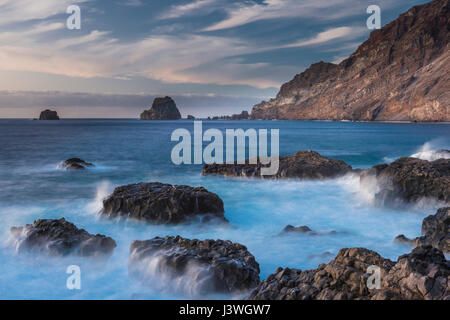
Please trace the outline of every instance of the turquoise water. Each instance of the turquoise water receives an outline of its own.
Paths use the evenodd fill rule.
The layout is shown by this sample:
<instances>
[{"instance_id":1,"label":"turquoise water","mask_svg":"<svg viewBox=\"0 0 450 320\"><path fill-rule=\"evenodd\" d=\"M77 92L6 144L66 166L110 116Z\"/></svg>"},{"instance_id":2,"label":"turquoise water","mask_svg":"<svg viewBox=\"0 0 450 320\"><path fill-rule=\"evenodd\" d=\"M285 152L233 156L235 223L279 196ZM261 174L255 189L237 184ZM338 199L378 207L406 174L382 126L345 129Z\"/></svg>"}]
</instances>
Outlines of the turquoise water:
<instances>
[{"instance_id":1,"label":"turquoise water","mask_svg":"<svg viewBox=\"0 0 450 320\"><path fill-rule=\"evenodd\" d=\"M343 247L367 247L393 260L411 249L393 242L394 237L401 233L411 237L419 235L422 219L427 215L434 213L439 204L427 202L403 210L374 207L370 200L371 190L361 190L358 177L350 176L328 181L267 181L201 176L201 165L174 166L170 158L171 150L176 143L170 141L171 132L178 127L193 130L193 121L85 120L66 120L51 122L24 120L0 120L0 286L0 299L126 299L141 297L154 299L189 298L182 293L174 293L171 283L157 283L149 288L128 277L127 262L131 240L148 239L156 236L175 235L191 238L229 239L246 245L260 263L262 280L280 266L307 269L329 261ZM267 121L203 121L204 129L251 128L280 129L280 154L287 155L302 149L315 150L325 156L342 159L355 168L364 168L426 150L450 148L450 124L412 124ZM174 184L200 185L219 195L224 200L226 217L230 222L230 226L198 225L156 226L132 221L113 221L102 218L97 214L101 206L101 200L117 186L139 181L157 181ZM29 255L18 256L8 243L10 227L32 223L36 218L65 218L92 233L100 233L113 237L119 245L107 261L102 262L72 258L52 258ZM337 235L302 236L276 236L287 224L306 225L317 231L340 231ZM69 172L57 169L59 162L71 157L78 157L96 164L95 168L82 172ZM70 291L66 287L66 268L73 264L80 265L82 272L82 289ZM204 298L226 298L223 296L210 296Z\"/></svg>"}]
</instances>

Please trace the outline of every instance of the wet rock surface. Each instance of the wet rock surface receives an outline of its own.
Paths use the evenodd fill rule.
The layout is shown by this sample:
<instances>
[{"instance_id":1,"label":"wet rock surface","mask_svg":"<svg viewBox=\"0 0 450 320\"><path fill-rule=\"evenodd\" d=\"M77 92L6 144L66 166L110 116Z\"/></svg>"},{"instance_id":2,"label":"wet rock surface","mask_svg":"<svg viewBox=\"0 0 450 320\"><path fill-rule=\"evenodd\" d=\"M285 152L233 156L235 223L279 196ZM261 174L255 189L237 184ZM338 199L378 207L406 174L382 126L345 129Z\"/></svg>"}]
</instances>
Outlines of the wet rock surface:
<instances>
[{"instance_id":1,"label":"wet rock surface","mask_svg":"<svg viewBox=\"0 0 450 320\"><path fill-rule=\"evenodd\" d=\"M429 216L424 219L422 225L422 236L412 239L407 238L403 235L400 235L395 238L395 241L401 243L414 246L423 246L430 245L446 253L450 253L450 207L446 207L438 209L437 213Z\"/></svg>"},{"instance_id":2,"label":"wet rock surface","mask_svg":"<svg viewBox=\"0 0 450 320\"><path fill-rule=\"evenodd\" d=\"M166 286L168 281L173 281L183 288L177 288L189 292L194 296L211 292L224 293L230 293L244 291L256 287L259 283L259 266L254 257L243 245L222 240L192 240L179 237L167 237L163 238L157 237L153 239L144 241L133 241L130 247L129 270L130 274L150 284L155 283L155 279L163 279Z\"/></svg>"},{"instance_id":3,"label":"wet rock surface","mask_svg":"<svg viewBox=\"0 0 450 320\"><path fill-rule=\"evenodd\" d=\"M173 99L167 96L163 98L155 98L150 110L145 110L140 116L140 120L177 120L181 119L181 115Z\"/></svg>"},{"instance_id":4,"label":"wet rock surface","mask_svg":"<svg viewBox=\"0 0 450 320\"><path fill-rule=\"evenodd\" d=\"M439 159L434 161L430 161L413 158L400 158L390 164L383 164L375 166L362 172L360 179L361 185L370 184L370 180L374 179L378 190L375 195L375 202L381 205L388 204L393 205L411 202L416 202L425 198L429 198L447 203L450 201L450 159Z\"/></svg>"},{"instance_id":5,"label":"wet rock surface","mask_svg":"<svg viewBox=\"0 0 450 320\"><path fill-rule=\"evenodd\" d=\"M327 264L320 264L317 269L303 271L297 269L279 268L259 285L248 297L252 300L361 300L420 299L433 300L450 299L450 265L441 251L430 246L415 248L411 253L399 257L397 263L383 258L377 253L364 248L341 249L336 257ZM380 268L380 289L369 289L367 284L370 276L367 271L370 266L376 266Z\"/></svg>"},{"instance_id":6,"label":"wet rock surface","mask_svg":"<svg viewBox=\"0 0 450 320\"><path fill-rule=\"evenodd\" d=\"M261 168L266 166L259 162L251 165L247 159L246 164L205 164L202 171L202 175L218 175L242 177L271 178L288 178L311 179L317 179L332 178L343 175L352 171L351 166L340 160L327 158L322 156L318 153L313 151L299 151L293 155L279 158L279 171L273 176L261 176Z\"/></svg>"},{"instance_id":7,"label":"wet rock surface","mask_svg":"<svg viewBox=\"0 0 450 320\"><path fill-rule=\"evenodd\" d=\"M58 220L54 219L40 219L23 227L12 227L11 232L16 250L20 253L26 251L44 253L53 256L58 256L75 255L85 257L98 257L111 255L117 243L111 238L100 234L92 235L85 230L77 228L74 224L67 221L63 218Z\"/></svg>"},{"instance_id":8,"label":"wet rock surface","mask_svg":"<svg viewBox=\"0 0 450 320\"><path fill-rule=\"evenodd\" d=\"M48 110L49 109L42 111L40 114L39 120L60 120L60 119L56 111Z\"/></svg>"},{"instance_id":9,"label":"wet rock surface","mask_svg":"<svg viewBox=\"0 0 450 320\"><path fill-rule=\"evenodd\" d=\"M91 163L90 163L78 158L70 158L59 164L59 168L65 169L68 170L83 170L87 168L87 167L91 167L95 166Z\"/></svg>"},{"instance_id":10,"label":"wet rock surface","mask_svg":"<svg viewBox=\"0 0 450 320\"><path fill-rule=\"evenodd\" d=\"M102 213L111 216L124 216L153 223L162 224L178 223L188 221L193 218L199 218L206 222L212 219L217 219L225 222L223 201L218 196L202 187L193 187L182 185L175 185L165 184L158 182L151 182L149 183L140 183L117 187L112 194L103 201L103 208Z\"/></svg>"}]
</instances>

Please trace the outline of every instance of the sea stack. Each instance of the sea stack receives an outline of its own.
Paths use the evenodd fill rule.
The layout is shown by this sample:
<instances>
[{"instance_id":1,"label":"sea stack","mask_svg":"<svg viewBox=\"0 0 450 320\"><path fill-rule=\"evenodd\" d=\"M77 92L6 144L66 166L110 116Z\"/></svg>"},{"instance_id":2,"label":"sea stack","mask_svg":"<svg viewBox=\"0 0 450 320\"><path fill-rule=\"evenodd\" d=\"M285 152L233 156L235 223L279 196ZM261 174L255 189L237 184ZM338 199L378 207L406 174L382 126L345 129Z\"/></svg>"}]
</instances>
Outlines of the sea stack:
<instances>
[{"instance_id":1,"label":"sea stack","mask_svg":"<svg viewBox=\"0 0 450 320\"><path fill-rule=\"evenodd\" d=\"M52 111L52 110L47 109L43 111L42 111L40 115L39 120L60 120L60 119L56 111Z\"/></svg>"},{"instance_id":2,"label":"sea stack","mask_svg":"<svg viewBox=\"0 0 450 320\"><path fill-rule=\"evenodd\" d=\"M140 120L177 120L181 119L181 115L173 99L167 96L163 98L155 98L155 99L150 110L145 110L140 116Z\"/></svg>"}]
</instances>

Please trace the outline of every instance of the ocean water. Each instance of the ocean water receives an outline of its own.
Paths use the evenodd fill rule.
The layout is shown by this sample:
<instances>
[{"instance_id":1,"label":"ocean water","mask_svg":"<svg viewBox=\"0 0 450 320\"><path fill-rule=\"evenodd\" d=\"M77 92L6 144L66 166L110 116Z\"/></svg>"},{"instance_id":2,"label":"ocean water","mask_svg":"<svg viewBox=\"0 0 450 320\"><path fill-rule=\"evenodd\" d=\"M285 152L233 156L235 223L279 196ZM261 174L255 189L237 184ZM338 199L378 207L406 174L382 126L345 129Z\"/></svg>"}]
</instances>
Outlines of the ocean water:
<instances>
[{"instance_id":1,"label":"ocean water","mask_svg":"<svg viewBox=\"0 0 450 320\"><path fill-rule=\"evenodd\" d=\"M188 293L175 290L176 284L156 278L152 286L144 285L128 276L127 262L131 240L149 239L157 236L176 235L191 238L228 239L245 245L260 264L262 280L274 271L278 266L305 269L315 268L320 263L328 263L342 247L364 247L377 251L383 256L395 260L399 255L409 252L411 248L392 242L399 233L412 237L420 235L422 219L436 210L441 204L425 201L417 205L398 209L375 207L370 200L374 190L360 188L358 177L350 175L333 180L319 181L275 181L201 176L201 165L173 165L170 156L175 142L169 141L173 129L185 128L193 132L193 121L97 120L65 120L50 122L23 120L0 120L0 299L178 299L190 297ZM288 155L300 150L314 150L325 156L344 160L355 168L366 168L376 164L392 161L399 157L423 153L429 155L431 150L450 149L450 124L368 123L271 121L203 121L204 130L215 127L221 130L235 128L280 129L280 155ZM117 186L141 181L202 186L219 195L224 200L226 217L230 222L230 226L198 225L157 226L135 221L116 221L103 218L98 214L102 200ZM75 258L51 258L33 255L18 255L11 245L9 229L13 226L21 226L40 218L61 218L61 216L92 233L101 233L112 237L119 244L111 257L105 261ZM97 165L83 172L69 172L57 168L60 162L71 157L79 157ZM82 273L82 290L68 290L66 268L74 264L80 266ZM307 224L311 229L324 233L317 236L297 235L291 236L277 236L287 224L298 226ZM240 296L204 296L204 298L239 298ZM335 229L338 234L326 234Z\"/></svg>"}]
</instances>

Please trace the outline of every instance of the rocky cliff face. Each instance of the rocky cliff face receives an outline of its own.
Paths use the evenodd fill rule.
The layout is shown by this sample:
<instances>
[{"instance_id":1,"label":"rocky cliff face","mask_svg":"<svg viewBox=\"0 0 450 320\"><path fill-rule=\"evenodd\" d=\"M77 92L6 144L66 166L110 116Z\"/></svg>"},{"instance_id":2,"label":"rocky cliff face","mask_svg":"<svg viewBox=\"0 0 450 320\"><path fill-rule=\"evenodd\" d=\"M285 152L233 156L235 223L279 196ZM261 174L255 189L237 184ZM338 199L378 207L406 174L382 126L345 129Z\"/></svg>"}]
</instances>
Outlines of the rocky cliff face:
<instances>
[{"instance_id":1,"label":"rocky cliff face","mask_svg":"<svg viewBox=\"0 0 450 320\"><path fill-rule=\"evenodd\" d=\"M379 30L373 31L368 39L347 59L337 65L323 62L317 63L282 86L276 98L253 107L251 119L293 119L316 120L407 121L450 121L450 7L449 0L435 0L424 5L414 7L394 21Z\"/></svg>"},{"instance_id":2,"label":"rocky cliff face","mask_svg":"<svg viewBox=\"0 0 450 320\"><path fill-rule=\"evenodd\" d=\"M165 96L167 97L161 98L155 98L155 99L150 110L145 110L140 116L140 120L176 120L181 119L181 115L175 103L172 98Z\"/></svg>"}]
</instances>

